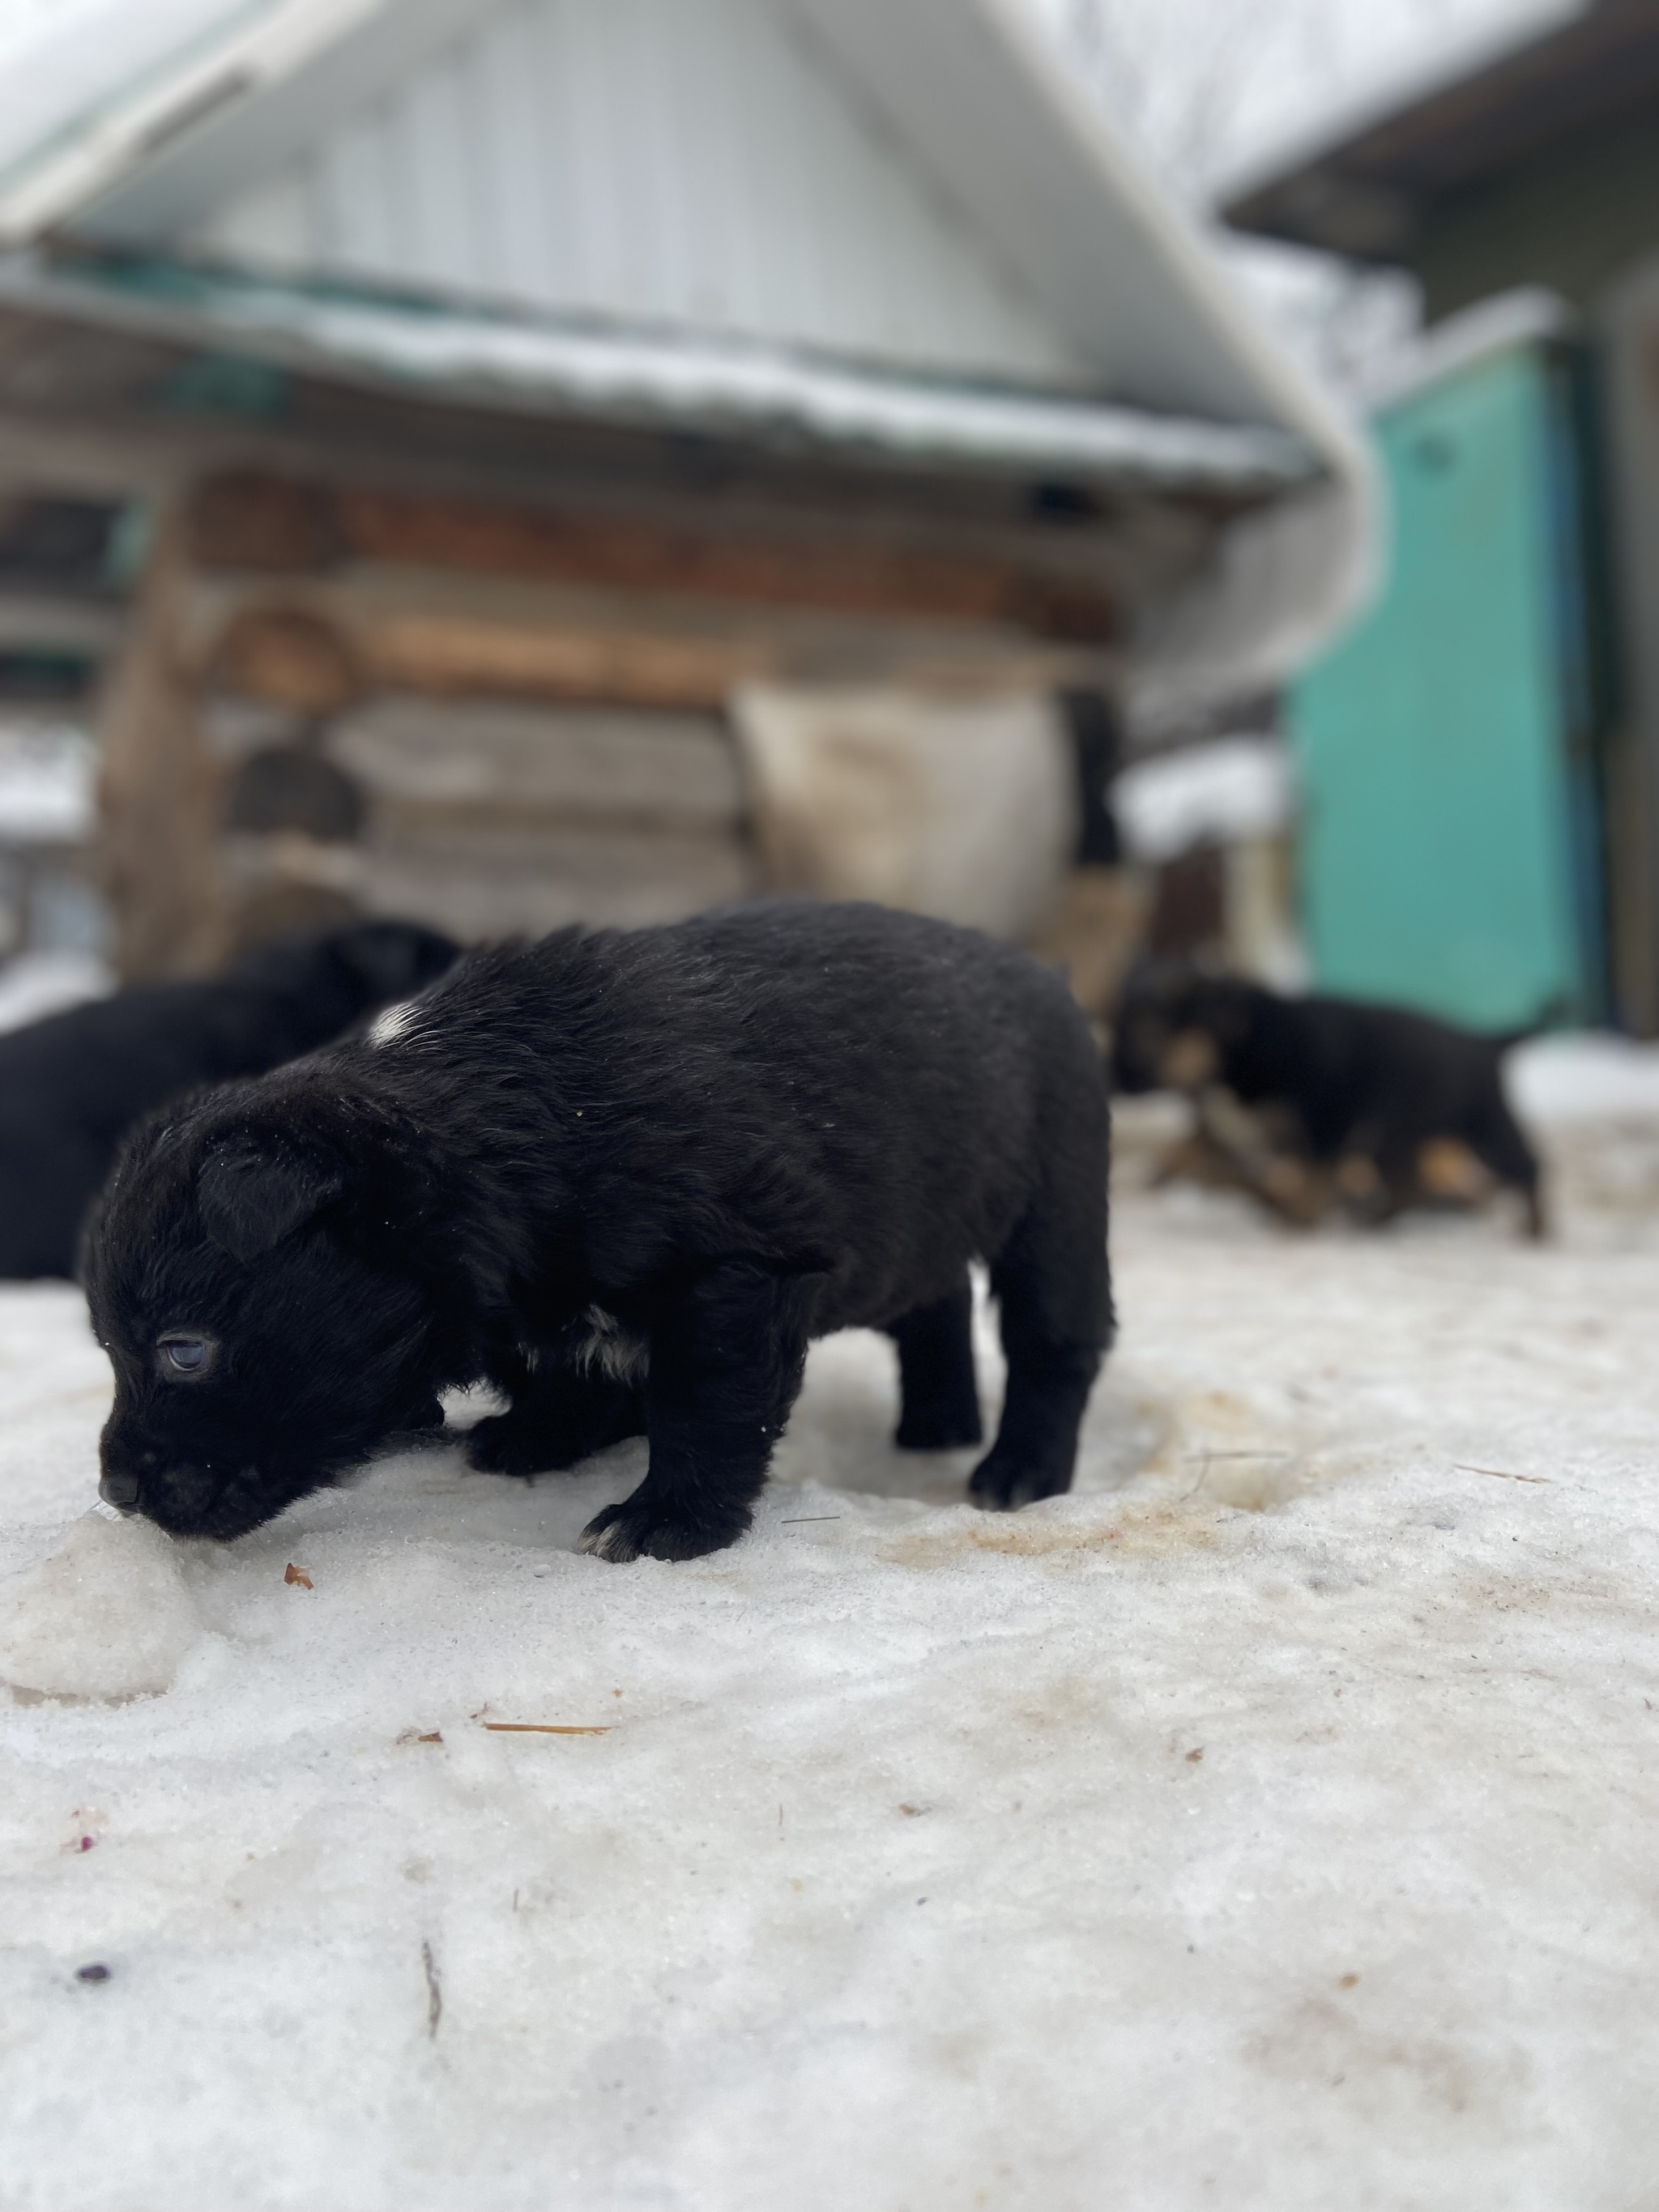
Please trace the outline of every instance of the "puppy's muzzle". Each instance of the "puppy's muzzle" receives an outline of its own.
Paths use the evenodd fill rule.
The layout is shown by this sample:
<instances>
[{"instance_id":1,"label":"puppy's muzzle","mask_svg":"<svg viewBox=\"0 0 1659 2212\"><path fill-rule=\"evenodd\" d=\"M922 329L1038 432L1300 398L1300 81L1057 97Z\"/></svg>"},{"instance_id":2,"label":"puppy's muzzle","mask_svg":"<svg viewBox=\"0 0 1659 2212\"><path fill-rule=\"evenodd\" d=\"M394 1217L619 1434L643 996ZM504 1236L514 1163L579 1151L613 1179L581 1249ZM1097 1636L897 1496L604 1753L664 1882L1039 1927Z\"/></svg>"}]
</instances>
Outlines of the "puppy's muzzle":
<instances>
[{"instance_id":1,"label":"puppy's muzzle","mask_svg":"<svg viewBox=\"0 0 1659 2212\"><path fill-rule=\"evenodd\" d=\"M125 1515L142 1514L173 1535L229 1540L249 1532L289 1502L287 1494L270 1495L258 1468L251 1465L234 1469L162 1460L158 1454L145 1452L136 1468L130 1464L107 1467L100 1482L100 1497Z\"/></svg>"}]
</instances>

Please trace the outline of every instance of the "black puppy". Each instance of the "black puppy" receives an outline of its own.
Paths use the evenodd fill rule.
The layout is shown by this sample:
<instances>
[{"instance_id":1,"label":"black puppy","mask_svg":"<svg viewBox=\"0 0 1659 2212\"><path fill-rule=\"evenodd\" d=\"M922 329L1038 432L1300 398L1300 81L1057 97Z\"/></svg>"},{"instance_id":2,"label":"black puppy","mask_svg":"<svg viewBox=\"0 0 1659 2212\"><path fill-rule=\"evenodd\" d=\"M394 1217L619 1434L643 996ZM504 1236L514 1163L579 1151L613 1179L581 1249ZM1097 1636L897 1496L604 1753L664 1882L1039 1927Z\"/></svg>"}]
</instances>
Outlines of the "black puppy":
<instances>
[{"instance_id":1,"label":"black puppy","mask_svg":"<svg viewBox=\"0 0 1659 2212\"><path fill-rule=\"evenodd\" d=\"M316 936L283 940L252 951L222 977L132 988L0 1036L0 1277L71 1276L82 1223L127 1131L143 1114L205 1083L259 1073L335 1037L363 1015L422 988L454 962L460 947L432 930L398 921L368 921Z\"/></svg>"},{"instance_id":2,"label":"black puppy","mask_svg":"<svg viewBox=\"0 0 1659 2212\"><path fill-rule=\"evenodd\" d=\"M1409 1011L1332 997L1286 998L1239 978L1210 975L1182 963L1156 963L1130 977L1115 1027L1112 1069L1115 1087L1127 1093L1168 1087L1200 1096L1217 1084L1284 1126L1289 1150L1332 1175L1332 1192L1349 1191L1372 1222L1382 1222L1425 1194L1424 1158L1449 1139L1465 1147L1497 1180L1524 1194L1529 1232L1541 1237L1544 1226L1540 1164L1503 1097L1501 1060L1530 1030L1498 1036L1476 1035Z\"/></svg>"},{"instance_id":3,"label":"black puppy","mask_svg":"<svg viewBox=\"0 0 1659 2212\"><path fill-rule=\"evenodd\" d=\"M589 1524L583 1544L609 1559L687 1559L729 1545L747 1526L815 1336L857 1324L888 1330L900 1350L903 1445L932 1449L977 1442L969 1263L988 1261L1010 1370L1000 1434L970 1483L981 1504L1008 1508L1069 1486L1080 1419L1112 1327L1105 1237L1107 1104L1090 1030L1061 982L1020 952L947 925L869 906L776 902L635 933L577 933L477 953L422 998L383 1014L367 1036L149 1123L125 1151L89 1237L87 1279L95 1327L117 1369L116 1406L102 1437L103 1496L178 1533L234 1538L365 1459L391 1435L429 1419L439 1390L488 1378L512 1403L471 1432L472 1464L514 1474L568 1467L609 1441L646 1431L651 1458L641 1486Z\"/></svg>"}]
</instances>

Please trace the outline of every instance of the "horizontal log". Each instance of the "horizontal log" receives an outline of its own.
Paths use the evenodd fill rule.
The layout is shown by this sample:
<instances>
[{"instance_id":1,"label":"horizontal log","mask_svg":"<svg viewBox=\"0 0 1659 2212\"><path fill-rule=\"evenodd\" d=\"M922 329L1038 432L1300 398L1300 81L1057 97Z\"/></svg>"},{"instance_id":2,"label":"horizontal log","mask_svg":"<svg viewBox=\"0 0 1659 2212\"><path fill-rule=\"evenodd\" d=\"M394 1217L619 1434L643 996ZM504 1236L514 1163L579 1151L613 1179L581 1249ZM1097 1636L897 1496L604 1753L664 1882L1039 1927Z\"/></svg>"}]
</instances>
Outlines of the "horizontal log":
<instances>
[{"instance_id":1,"label":"horizontal log","mask_svg":"<svg viewBox=\"0 0 1659 2212\"><path fill-rule=\"evenodd\" d=\"M632 635L623 632L528 629L466 617L430 615L391 617L363 623L357 644L375 683L382 688L453 696L474 694L623 702L668 708L720 708L737 685L765 673L771 663L766 647L757 641L734 638Z\"/></svg>"},{"instance_id":2,"label":"horizontal log","mask_svg":"<svg viewBox=\"0 0 1659 2212\"><path fill-rule=\"evenodd\" d=\"M785 681L920 684L1036 689L1103 681L1105 657L1093 647L1060 646L1013 631L863 617L818 610L758 606L583 590L525 579L361 562L326 576L283 579L195 569L188 579L186 636L192 665L210 671L227 627L239 614L306 612L335 626L357 658L365 682L376 683L362 640L386 623L479 624L484 630L596 641L574 680L568 664L546 670L541 647L503 684L494 650L477 690L480 697L604 702L609 670L619 670L620 695L610 702L709 712L724 704L721 680L729 668ZM676 657L690 646L696 654L684 696L654 678L644 691L629 671L635 656L654 665L659 641ZM457 678L448 648L435 672L435 684L396 686L456 698L472 688Z\"/></svg>"},{"instance_id":3,"label":"horizontal log","mask_svg":"<svg viewBox=\"0 0 1659 2212\"><path fill-rule=\"evenodd\" d=\"M333 485L246 471L204 479L191 508L192 556L203 568L314 574L358 560L522 577L586 586L1010 629L1058 641L1100 645L1114 639L1121 628L1114 594L1092 570L1080 564L881 537L824 515L806 526L768 528L717 509L704 517L545 507L407 490Z\"/></svg>"},{"instance_id":4,"label":"horizontal log","mask_svg":"<svg viewBox=\"0 0 1659 2212\"><path fill-rule=\"evenodd\" d=\"M264 471L229 471L208 477L196 487L188 506L189 543L192 559L200 566L282 574L303 574L325 570L349 558L350 548L341 524L337 501L327 487Z\"/></svg>"},{"instance_id":5,"label":"horizontal log","mask_svg":"<svg viewBox=\"0 0 1659 2212\"><path fill-rule=\"evenodd\" d=\"M363 854L356 889L360 902L371 910L423 919L470 940L517 933L540 934L574 922L631 927L671 921L744 896L756 887L748 854L735 840L689 840L587 832L560 838L442 840L373 847Z\"/></svg>"},{"instance_id":6,"label":"horizontal log","mask_svg":"<svg viewBox=\"0 0 1659 2212\"><path fill-rule=\"evenodd\" d=\"M475 700L449 702L404 696L380 697L343 718L329 732L329 756L356 776L380 811L391 805L530 809L574 817L671 823L685 829L731 830L744 818L744 794L735 745L725 722L716 716L574 706L552 709Z\"/></svg>"},{"instance_id":7,"label":"horizontal log","mask_svg":"<svg viewBox=\"0 0 1659 2212\"><path fill-rule=\"evenodd\" d=\"M429 611L381 614L355 608L339 620L306 610L255 606L234 614L206 658L209 689L317 717L340 714L374 689L459 698L471 696L623 702L667 708L717 710L735 686L769 670L769 655L759 642L738 637L634 634L614 629L563 629Z\"/></svg>"},{"instance_id":8,"label":"horizontal log","mask_svg":"<svg viewBox=\"0 0 1659 2212\"><path fill-rule=\"evenodd\" d=\"M120 642L124 629L125 611L114 605L24 592L0 591L0 649L79 653L96 658L112 651Z\"/></svg>"},{"instance_id":9,"label":"horizontal log","mask_svg":"<svg viewBox=\"0 0 1659 2212\"><path fill-rule=\"evenodd\" d=\"M355 702L365 688L359 650L342 627L306 610L250 609L234 617L222 634L212 657L208 678L214 687L237 695L261 699L305 714L321 716L337 714Z\"/></svg>"},{"instance_id":10,"label":"horizontal log","mask_svg":"<svg viewBox=\"0 0 1659 2212\"><path fill-rule=\"evenodd\" d=\"M568 809L507 798L489 801L433 801L396 798L377 799L373 807L372 835L377 846L465 848L483 854L495 848L525 853L573 848L591 841L635 835L685 841L688 850L708 842L724 845L738 841L744 833L740 822L713 826L623 811Z\"/></svg>"}]
</instances>

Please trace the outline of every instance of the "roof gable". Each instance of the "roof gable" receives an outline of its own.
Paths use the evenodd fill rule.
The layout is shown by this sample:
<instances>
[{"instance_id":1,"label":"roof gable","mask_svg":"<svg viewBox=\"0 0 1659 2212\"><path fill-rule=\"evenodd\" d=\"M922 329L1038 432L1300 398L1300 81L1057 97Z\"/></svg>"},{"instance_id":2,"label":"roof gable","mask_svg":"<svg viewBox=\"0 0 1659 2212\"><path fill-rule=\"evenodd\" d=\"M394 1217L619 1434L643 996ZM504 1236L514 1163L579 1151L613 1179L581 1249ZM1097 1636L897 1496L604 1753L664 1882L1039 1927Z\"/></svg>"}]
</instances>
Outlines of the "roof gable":
<instances>
[{"instance_id":1,"label":"roof gable","mask_svg":"<svg viewBox=\"0 0 1659 2212\"><path fill-rule=\"evenodd\" d=\"M757 0L502 0L432 51L399 58L380 36L386 74L252 185L236 188L247 151L233 125L165 169L118 190L79 228L106 241L191 253L297 281L351 284L624 325L703 333L1026 383L1084 387L1096 380L1090 362L1055 331L997 247L796 17ZM178 232L179 216L205 204L217 211ZM305 117L304 86L293 84L283 104Z\"/></svg>"},{"instance_id":2,"label":"roof gable","mask_svg":"<svg viewBox=\"0 0 1659 2212\"><path fill-rule=\"evenodd\" d=\"M196 249L258 260L268 295L246 303L276 345L283 329L335 302L441 325L498 320L502 339L629 345L635 354L720 361L725 386L755 364L802 363L959 394L1000 385L1039 397L1288 434L1344 477L1363 465L1348 427L1243 303L1200 237L1122 150L1022 0L104 0L106 9L161 27L181 9L223 16L218 38L171 70L159 43L143 78L96 120L50 132L0 179L0 241L49 240L40 269L61 268L58 243L126 246L164 272ZM489 83L488 129L475 115L479 84Z\"/></svg>"}]
</instances>

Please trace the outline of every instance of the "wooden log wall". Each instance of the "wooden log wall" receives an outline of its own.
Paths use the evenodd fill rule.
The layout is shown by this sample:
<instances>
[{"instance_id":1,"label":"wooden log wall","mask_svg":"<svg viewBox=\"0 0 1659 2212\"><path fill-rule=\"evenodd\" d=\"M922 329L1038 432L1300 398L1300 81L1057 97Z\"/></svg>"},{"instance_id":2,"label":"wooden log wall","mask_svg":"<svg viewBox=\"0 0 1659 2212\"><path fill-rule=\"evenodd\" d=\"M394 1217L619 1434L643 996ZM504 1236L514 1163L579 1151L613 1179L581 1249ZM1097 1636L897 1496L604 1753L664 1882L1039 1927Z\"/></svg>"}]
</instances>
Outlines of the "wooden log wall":
<instances>
[{"instance_id":1,"label":"wooden log wall","mask_svg":"<svg viewBox=\"0 0 1659 2212\"><path fill-rule=\"evenodd\" d=\"M137 978L210 967L252 933L360 909L407 913L473 937L565 922L665 920L741 894L756 881L738 762L724 709L739 684L799 676L1040 686L1097 662L1118 629L1112 597L1075 559L1035 562L1028 550L772 517L562 508L242 471L213 476L185 490L165 518L107 703L103 860L124 973Z\"/></svg>"}]
</instances>

